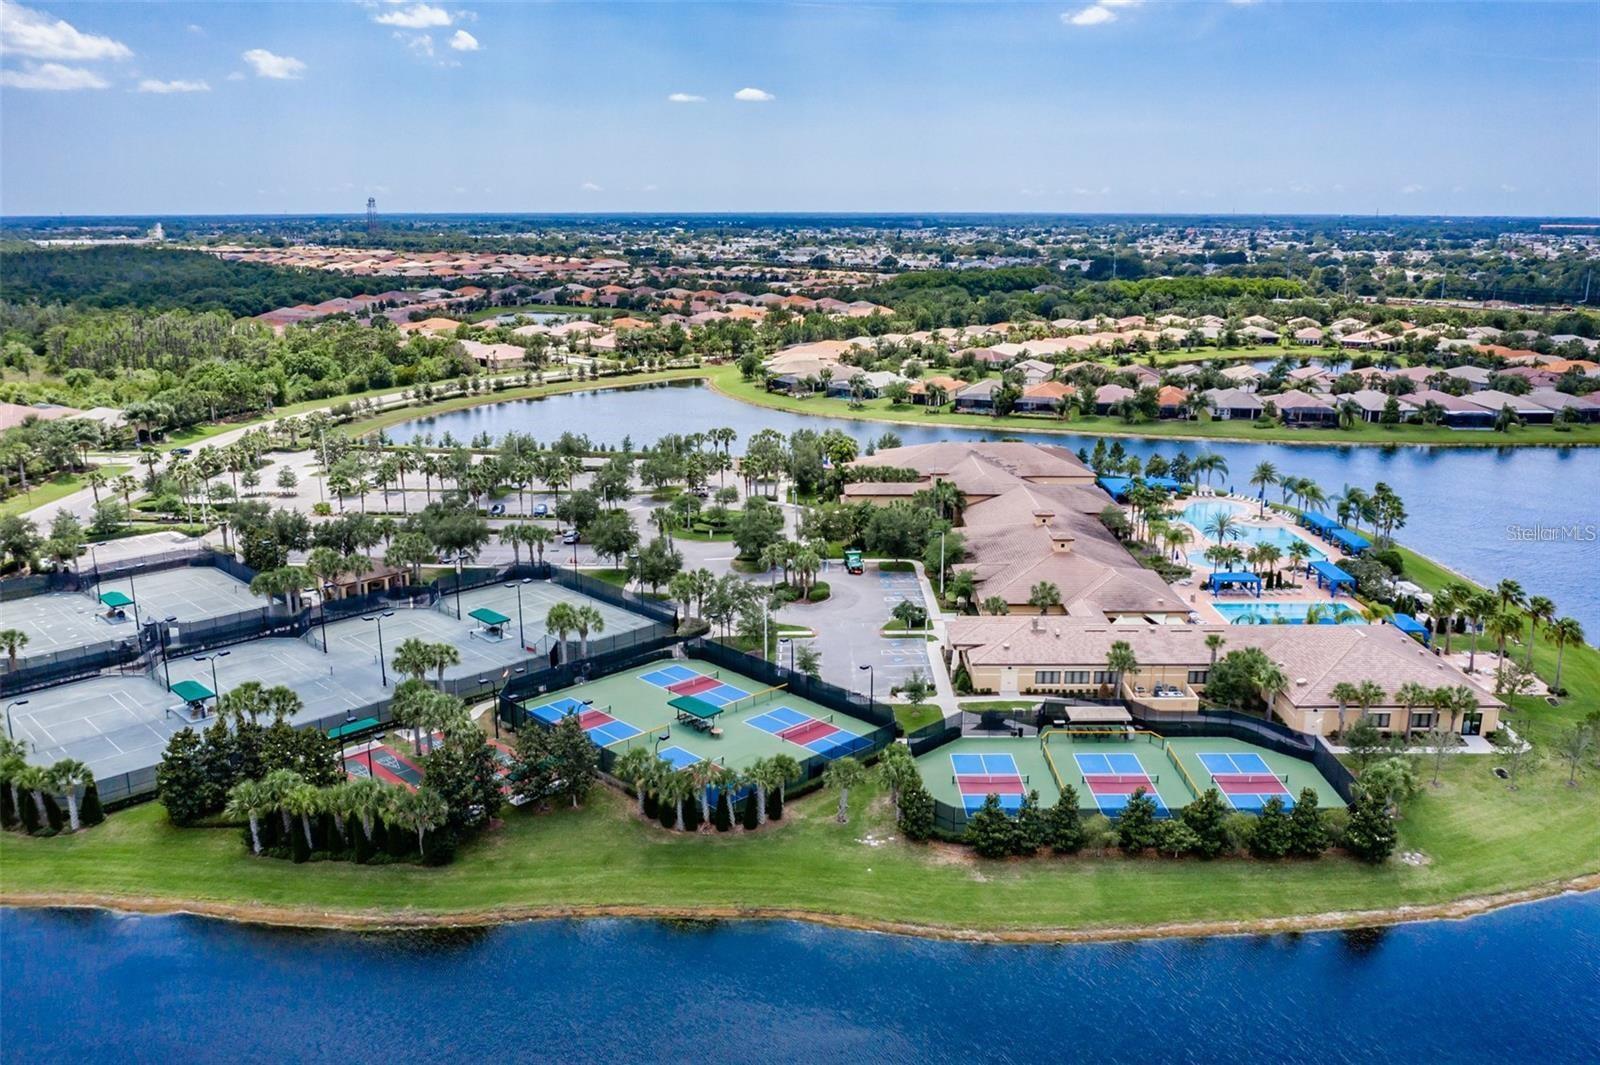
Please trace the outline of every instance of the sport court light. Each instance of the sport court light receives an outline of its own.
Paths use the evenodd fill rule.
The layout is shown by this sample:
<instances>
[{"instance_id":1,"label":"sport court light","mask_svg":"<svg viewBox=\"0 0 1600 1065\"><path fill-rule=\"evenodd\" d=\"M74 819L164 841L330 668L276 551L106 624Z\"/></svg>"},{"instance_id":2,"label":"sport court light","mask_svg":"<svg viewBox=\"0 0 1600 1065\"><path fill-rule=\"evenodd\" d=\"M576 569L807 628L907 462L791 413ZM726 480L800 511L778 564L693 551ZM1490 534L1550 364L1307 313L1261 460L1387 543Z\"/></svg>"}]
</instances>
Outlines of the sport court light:
<instances>
[{"instance_id":1,"label":"sport court light","mask_svg":"<svg viewBox=\"0 0 1600 1065\"><path fill-rule=\"evenodd\" d=\"M25 699L15 700L7 704L5 708L8 739L14 740L14 732L12 722L11 712L13 707L28 705L29 700Z\"/></svg>"}]
</instances>

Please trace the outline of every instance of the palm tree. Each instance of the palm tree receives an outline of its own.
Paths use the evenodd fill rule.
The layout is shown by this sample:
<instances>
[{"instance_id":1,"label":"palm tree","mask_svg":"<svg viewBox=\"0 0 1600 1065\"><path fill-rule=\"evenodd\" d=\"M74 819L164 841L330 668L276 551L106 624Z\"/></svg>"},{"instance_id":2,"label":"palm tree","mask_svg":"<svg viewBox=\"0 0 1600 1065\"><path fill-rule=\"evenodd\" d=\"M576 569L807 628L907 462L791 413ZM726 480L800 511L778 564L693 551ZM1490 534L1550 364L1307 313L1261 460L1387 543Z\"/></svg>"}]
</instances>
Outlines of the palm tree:
<instances>
[{"instance_id":1,"label":"palm tree","mask_svg":"<svg viewBox=\"0 0 1600 1065\"><path fill-rule=\"evenodd\" d=\"M16 788L29 794L34 802L40 825L46 824L48 819L45 801L45 793L51 789L51 781L47 770L37 766L25 765L15 772L12 779Z\"/></svg>"},{"instance_id":2,"label":"palm tree","mask_svg":"<svg viewBox=\"0 0 1600 1065\"><path fill-rule=\"evenodd\" d=\"M1382 702L1386 694L1383 688L1375 682L1370 680L1365 680L1356 686L1353 700L1360 709L1363 719L1370 715L1372 708Z\"/></svg>"},{"instance_id":3,"label":"palm tree","mask_svg":"<svg viewBox=\"0 0 1600 1065\"><path fill-rule=\"evenodd\" d=\"M68 758L57 761L47 772L55 791L65 796L68 806L70 831L76 832L80 829L79 808L79 789L87 786L93 782L93 776L88 767L78 760Z\"/></svg>"},{"instance_id":4,"label":"palm tree","mask_svg":"<svg viewBox=\"0 0 1600 1065\"><path fill-rule=\"evenodd\" d=\"M312 826L312 817L321 813L323 806L323 796L321 790L308 783L302 782L287 792L283 797L283 809L292 815L299 818L308 849L315 850L315 844Z\"/></svg>"},{"instance_id":5,"label":"palm tree","mask_svg":"<svg viewBox=\"0 0 1600 1065\"><path fill-rule=\"evenodd\" d=\"M791 756L786 754L773 755L769 760L773 777L775 778L780 798L786 802L786 787L787 783L800 777L803 768L798 761Z\"/></svg>"},{"instance_id":6,"label":"palm tree","mask_svg":"<svg viewBox=\"0 0 1600 1065\"><path fill-rule=\"evenodd\" d=\"M824 786L837 788L839 793L837 819L840 824L848 823L848 795L850 788L859 785L865 778L865 771L860 762L849 756L843 756L829 763L823 776Z\"/></svg>"},{"instance_id":7,"label":"palm tree","mask_svg":"<svg viewBox=\"0 0 1600 1065\"><path fill-rule=\"evenodd\" d=\"M1523 633L1524 617L1521 612L1513 609L1498 609L1485 618L1484 633L1496 641L1498 659L1496 667L1496 691L1498 694L1506 681L1507 667L1506 655L1508 641Z\"/></svg>"},{"instance_id":8,"label":"palm tree","mask_svg":"<svg viewBox=\"0 0 1600 1065\"><path fill-rule=\"evenodd\" d=\"M436 671L436 685L442 692L444 681L444 672L446 668L460 664L462 660L459 649L452 644L443 642L428 644L430 663L431 667Z\"/></svg>"},{"instance_id":9,"label":"palm tree","mask_svg":"<svg viewBox=\"0 0 1600 1065\"><path fill-rule=\"evenodd\" d=\"M374 844L375 818L385 810L390 789L379 781L369 778L361 778L349 781L346 793L346 804L349 814L360 821L364 835L369 845Z\"/></svg>"},{"instance_id":10,"label":"palm tree","mask_svg":"<svg viewBox=\"0 0 1600 1065\"><path fill-rule=\"evenodd\" d=\"M1261 670L1255 680L1256 686L1265 704L1267 717L1269 721L1274 711L1275 698L1289 687L1289 679L1280 667L1275 664L1270 664Z\"/></svg>"},{"instance_id":11,"label":"palm tree","mask_svg":"<svg viewBox=\"0 0 1600 1065\"><path fill-rule=\"evenodd\" d=\"M282 822L282 827L285 833L292 831L292 821L286 798L296 788L304 783L302 777L291 769L277 769L267 774L261 782L270 808L278 811Z\"/></svg>"},{"instance_id":12,"label":"palm tree","mask_svg":"<svg viewBox=\"0 0 1600 1065\"><path fill-rule=\"evenodd\" d=\"M1001 616L1010 614L1009 606L1005 599L998 595L986 597L982 602L981 607L982 612L997 616Z\"/></svg>"},{"instance_id":13,"label":"palm tree","mask_svg":"<svg viewBox=\"0 0 1600 1065\"><path fill-rule=\"evenodd\" d=\"M591 633L598 635L603 633L605 625L603 616L596 607L590 604L584 604L573 610L573 627L580 639L580 658L588 658L588 640Z\"/></svg>"},{"instance_id":14,"label":"palm tree","mask_svg":"<svg viewBox=\"0 0 1600 1065\"><path fill-rule=\"evenodd\" d=\"M419 681L425 678L428 669L432 667L433 659L428 644L420 639L412 637L403 641L395 651L392 661L393 668L399 673Z\"/></svg>"},{"instance_id":15,"label":"palm tree","mask_svg":"<svg viewBox=\"0 0 1600 1065\"><path fill-rule=\"evenodd\" d=\"M0 630L0 646L6 651L8 662L8 669L14 672L17 668L19 653L30 641L30 636L21 630L13 629Z\"/></svg>"},{"instance_id":16,"label":"palm tree","mask_svg":"<svg viewBox=\"0 0 1600 1065\"><path fill-rule=\"evenodd\" d=\"M1497 600L1491 592L1477 592L1469 595L1461 605L1461 612L1469 623L1471 640L1467 673L1475 672L1475 658L1479 636L1484 620L1496 610Z\"/></svg>"},{"instance_id":17,"label":"palm tree","mask_svg":"<svg viewBox=\"0 0 1600 1065\"><path fill-rule=\"evenodd\" d=\"M1120 697L1122 681L1125 674L1137 675L1140 671L1140 666L1131 647L1126 641L1119 640L1112 643L1106 654L1106 669L1112 676L1112 692Z\"/></svg>"},{"instance_id":18,"label":"palm tree","mask_svg":"<svg viewBox=\"0 0 1600 1065\"><path fill-rule=\"evenodd\" d=\"M1186 525L1169 523L1162 530L1161 537L1163 544L1170 553L1174 560L1180 560L1183 547L1193 540L1192 534Z\"/></svg>"},{"instance_id":19,"label":"palm tree","mask_svg":"<svg viewBox=\"0 0 1600 1065\"><path fill-rule=\"evenodd\" d=\"M442 826L448 815L448 808L443 798L425 784L413 792L394 788L385 819L416 832L420 854L425 856L425 834Z\"/></svg>"},{"instance_id":20,"label":"palm tree","mask_svg":"<svg viewBox=\"0 0 1600 1065\"><path fill-rule=\"evenodd\" d=\"M1231 538L1236 536L1235 529L1237 525L1237 519L1229 511L1216 511L1208 521L1203 531L1208 538L1215 544L1221 545Z\"/></svg>"},{"instance_id":21,"label":"palm tree","mask_svg":"<svg viewBox=\"0 0 1600 1065\"><path fill-rule=\"evenodd\" d=\"M1536 638L1540 627L1548 624L1555 614L1555 604L1548 597L1536 596L1529 597L1526 608L1526 615L1529 621L1527 637L1526 664L1528 669L1532 669Z\"/></svg>"},{"instance_id":22,"label":"palm tree","mask_svg":"<svg viewBox=\"0 0 1600 1065\"><path fill-rule=\"evenodd\" d=\"M1226 644L1226 637L1220 633L1215 632L1207 634L1204 642L1210 654L1209 669L1215 669L1219 650Z\"/></svg>"},{"instance_id":23,"label":"palm tree","mask_svg":"<svg viewBox=\"0 0 1600 1065\"><path fill-rule=\"evenodd\" d=\"M1430 608L1436 626L1443 624L1444 653L1447 657L1451 652L1451 641L1455 619L1466 591L1463 587L1457 584L1451 584L1441 588L1433 594Z\"/></svg>"},{"instance_id":24,"label":"palm tree","mask_svg":"<svg viewBox=\"0 0 1600 1065\"><path fill-rule=\"evenodd\" d=\"M1278 484L1282 476L1271 462L1263 461L1256 466L1251 475L1249 483L1259 489L1260 513L1264 517L1265 495L1265 489L1270 486Z\"/></svg>"},{"instance_id":25,"label":"palm tree","mask_svg":"<svg viewBox=\"0 0 1600 1065\"><path fill-rule=\"evenodd\" d=\"M1357 700L1358 694L1356 686L1349 681L1341 681L1334 684L1330 690L1330 695L1336 700L1338 720L1338 732L1342 735L1345 730L1345 721L1349 705Z\"/></svg>"},{"instance_id":26,"label":"palm tree","mask_svg":"<svg viewBox=\"0 0 1600 1065\"><path fill-rule=\"evenodd\" d=\"M1580 623L1575 618L1566 617L1551 621L1547 626L1547 635L1557 650L1557 661L1553 685L1553 689L1558 692L1562 691L1561 680L1565 646L1580 645L1584 642L1585 635Z\"/></svg>"},{"instance_id":27,"label":"palm tree","mask_svg":"<svg viewBox=\"0 0 1600 1065\"><path fill-rule=\"evenodd\" d=\"M576 629L577 623L573 606L563 601L551 605L546 615L545 626L547 632L555 634L559 645L564 649L568 634Z\"/></svg>"},{"instance_id":28,"label":"palm tree","mask_svg":"<svg viewBox=\"0 0 1600 1065\"><path fill-rule=\"evenodd\" d=\"M611 775L620 780L634 783L639 813L643 814L648 781L656 766L666 764L642 747L630 747L618 756L611 769Z\"/></svg>"},{"instance_id":29,"label":"palm tree","mask_svg":"<svg viewBox=\"0 0 1600 1065\"><path fill-rule=\"evenodd\" d=\"M1418 707L1434 703L1435 691L1415 682L1406 682L1395 691L1395 700L1402 708L1406 715L1404 733L1409 738L1412 731L1412 717Z\"/></svg>"},{"instance_id":30,"label":"palm tree","mask_svg":"<svg viewBox=\"0 0 1600 1065\"><path fill-rule=\"evenodd\" d=\"M231 820L248 820L253 852L259 856L263 850L260 834L260 817L272 809L272 796L262 782L246 780L237 784L230 790L224 815Z\"/></svg>"},{"instance_id":31,"label":"palm tree","mask_svg":"<svg viewBox=\"0 0 1600 1065\"><path fill-rule=\"evenodd\" d=\"M1526 595L1520 583L1512 579L1502 579L1493 592L1502 610L1514 607L1522 607L1526 601Z\"/></svg>"},{"instance_id":32,"label":"palm tree","mask_svg":"<svg viewBox=\"0 0 1600 1065\"><path fill-rule=\"evenodd\" d=\"M523 539L537 554L537 561L542 565L545 548L554 538L554 531L546 526L534 522L523 527Z\"/></svg>"},{"instance_id":33,"label":"palm tree","mask_svg":"<svg viewBox=\"0 0 1600 1065\"><path fill-rule=\"evenodd\" d=\"M684 803L694 797L698 789L696 782L685 769L663 771L657 785L658 801L672 804L675 810L675 830L681 832L685 830L684 813Z\"/></svg>"},{"instance_id":34,"label":"palm tree","mask_svg":"<svg viewBox=\"0 0 1600 1065\"><path fill-rule=\"evenodd\" d=\"M1029 605L1038 608L1041 614L1048 614L1051 608L1061 606L1061 594L1057 585L1047 581L1039 581L1031 587L1029 597Z\"/></svg>"}]
</instances>

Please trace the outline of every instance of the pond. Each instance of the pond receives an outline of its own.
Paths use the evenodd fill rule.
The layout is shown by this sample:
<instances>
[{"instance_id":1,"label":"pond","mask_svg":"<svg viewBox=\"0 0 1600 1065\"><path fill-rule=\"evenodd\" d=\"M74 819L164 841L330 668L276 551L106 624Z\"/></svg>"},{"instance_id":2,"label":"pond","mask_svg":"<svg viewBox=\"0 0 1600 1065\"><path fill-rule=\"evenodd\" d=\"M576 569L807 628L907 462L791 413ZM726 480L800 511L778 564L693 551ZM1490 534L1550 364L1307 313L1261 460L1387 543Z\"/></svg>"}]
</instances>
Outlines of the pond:
<instances>
[{"instance_id":1,"label":"pond","mask_svg":"<svg viewBox=\"0 0 1600 1065\"><path fill-rule=\"evenodd\" d=\"M1594 1062L1600 1056L1600 897L1592 893L1513 908L1471 920L1348 932L1058 946L994 946L918 940L784 923L544 922L452 933L366 935L268 930L189 917L130 917L94 911L0 911L0 1010L7 1060L40 1065L86 1061L179 1062L685 1061L704 1062L1256 1062Z\"/></svg>"},{"instance_id":2,"label":"pond","mask_svg":"<svg viewBox=\"0 0 1600 1065\"><path fill-rule=\"evenodd\" d=\"M1583 448L1465 448L1298 445L1130 439L1123 446L1133 455L1217 452L1226 458L1231 476L1220 486L1248 491L1249 472L1261 461L1273 462L1281 472L1313 479L1332 497L1348 485L1370 489L1378 480L1388 482L1402 498L1410 515L1399 540L1482 583L1515 578L1531 593L1553 598L1561 612L1578 618L1593 641L1600 627L1600 529L1600 450ZM497 438L514 429L547 443L565 432L581 433L598 443L618 445L626 438L641 446L670 433L688 433L720 425L734 428L742 442L764 427L788 434L800 429L840 429L865 442L892 430L906 445L954 439L1015 438L1092 450L1097 437L1043 432L986 432L973 429L866 422L777 411L736 401L696 382L561 394L537 400L510 401L422 418L392 428L389 435L398 442L448 432L463 442L484 431Z\"/></svg>"}]
</instances>

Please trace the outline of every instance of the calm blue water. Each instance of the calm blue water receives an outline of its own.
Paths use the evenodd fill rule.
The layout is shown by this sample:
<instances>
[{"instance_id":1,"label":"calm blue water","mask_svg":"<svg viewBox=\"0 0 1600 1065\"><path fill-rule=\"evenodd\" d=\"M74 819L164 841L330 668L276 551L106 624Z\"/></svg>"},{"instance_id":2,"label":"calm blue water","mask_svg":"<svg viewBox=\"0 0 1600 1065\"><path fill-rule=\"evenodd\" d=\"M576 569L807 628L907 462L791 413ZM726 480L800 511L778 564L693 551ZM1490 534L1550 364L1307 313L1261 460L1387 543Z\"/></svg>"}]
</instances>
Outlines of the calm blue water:
<instances>
[{"instance_id":1,"label":"calm blue water","mask_svg":"<svg viewBox=\"0 0 1600 1065\"><path fill-rule=\"evenodd\" d=\"M530 923L474 933L368 936L259 930L186 917L146 918L66 911L0 911L0 1010L6 1060L20 1062L289 1062L571 1061L1190 1062L1592 1062L1600 1059L1600 894L1511 909L1472 921L1405 926L1391 930L1081 946L1003 947L930 942L773 923L680 927L644 922Z\"/></svg>"},{"instance_id":2,"label":"calm blue water","mask_svg":"<svg viewBox=\"0 0 1600 1065\"><path fill-rule=\"evenodd\" d=\"M1308 610L1315 605L1314 601L1295 602L1275 601L1264 601L1248 603L1214 603L1213 608L1232 624L1275 624L1280 618L1287 623L1304 623ZM1340 624L1357 624L1365 621L1360 614L1352 610L1338 616Z\"/></svg>"},{"instance_id":3,"label":"calm blue water","mask_svg":"<svg viewBox=\"0 0 1600 1065\"><path fill-rule=\"evenodd\" d=\"M1347 484L1369 488L1378 481L1387 481L1403 498L1411 517L1398 539L1483 583L1516 578L1531 592L1553 598L1561 612L1579 618L1593 643L1600 635L1600 540L1564 536L1536 541L1513 538L1510 526L1568 527L1600 522L1600 452L1594 449L1369 447L1214 443L1124 440L1126 451L1137 455L1218 452L1229 462L1231 484L1248 493L1248 474L1258 462L1271 461L1284 473L1313 478L1333 497ZM712 426L730 426L740 434L735 451L756 431L838 428L864 441L893 430L907 445L945 439L986 439L1002 435L974 430L875 423L792 414L737 402L696 383L565 394L538 400L513 401L420 419L389 430L402 443L420 434L450 432L461 441L485 431L496 437L514 429L546 442L566 431L587 434L593 441L617 444L628 436L637 444L649 443L669 433L685 433ZM1011 437L1092 450L1097 438L1069 434L1007 433Z\"/></svg>"}]
</instances>

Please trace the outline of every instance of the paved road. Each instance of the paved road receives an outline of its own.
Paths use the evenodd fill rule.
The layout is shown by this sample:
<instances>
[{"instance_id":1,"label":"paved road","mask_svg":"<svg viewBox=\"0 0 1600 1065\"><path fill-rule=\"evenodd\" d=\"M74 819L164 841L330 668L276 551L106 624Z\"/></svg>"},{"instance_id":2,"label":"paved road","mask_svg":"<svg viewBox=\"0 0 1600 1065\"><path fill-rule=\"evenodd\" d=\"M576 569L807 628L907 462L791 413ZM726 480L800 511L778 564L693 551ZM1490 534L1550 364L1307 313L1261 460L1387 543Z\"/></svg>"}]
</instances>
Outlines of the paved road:
<instances>
[{"instance_id":1,"label":"paved road","mask_svg":"<svg viewBox=\"0 0 1600 1065\"><path fill-rule=\"evenodd\" d=\"M830 582L831 596L821 604L789 604L778 614L780 621L813 627L819 635L806 641L821 654L822 679L866 695L870 685L880 699L886 698L888 691L918 670L927 678L931 673L927 642L919 639L886 639L877 633L890 619L890 613L901 600L924 601L919 580L914 573L881 573L871 566L861 575L848 575L841 564L834 561L822 578Z\"/></svg>"}]
</instances>

